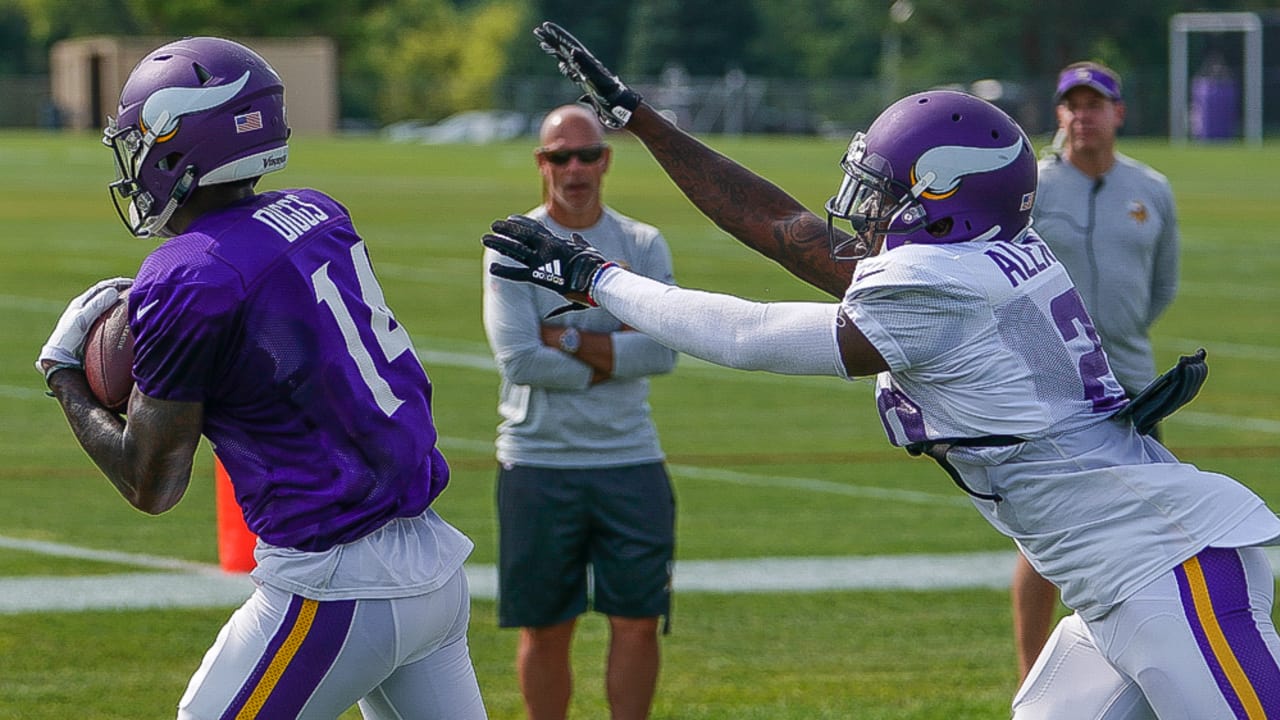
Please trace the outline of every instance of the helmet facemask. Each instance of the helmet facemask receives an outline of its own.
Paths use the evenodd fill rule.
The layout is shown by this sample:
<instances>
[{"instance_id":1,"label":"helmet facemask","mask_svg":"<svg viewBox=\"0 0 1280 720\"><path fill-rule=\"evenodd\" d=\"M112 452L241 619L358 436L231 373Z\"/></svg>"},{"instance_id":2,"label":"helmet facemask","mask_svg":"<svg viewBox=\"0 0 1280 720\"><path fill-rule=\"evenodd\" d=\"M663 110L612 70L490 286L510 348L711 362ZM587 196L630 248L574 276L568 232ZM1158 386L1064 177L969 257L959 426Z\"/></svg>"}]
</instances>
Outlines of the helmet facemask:
<instances>
[{"instance_id":1,"label":"helmet facemask","mask_svg":"<svg viewBox=\"0 0 1280 720\"><path fill-rule=\"evenodd\" d=\"M925 223L926 213L917 200L912 188L894 180L874 167L876 157L866 158L865 132L858 132L853 137L840 163L844 176L837 193L826 202L831 257L835 260L858 260L870 255L882 246L882 240L888 233L913 231ZM849 220L854 232L852 238L838 236L834 229L834 218Z\"/></svg>"},{"instance_id":2,"label":"helmet facemask","mask_svg":"<svg viewBox=\"0 0 1280 720\"><path fill-rule=\"evenodd\" d=\"M145 134L135 126L119 128L114 117L109 117L101 142L113 150L116 180L108 185L110 196L119 216L131 233L137 237L169 237L173 234L166 227L171 216L186 199L194 185L196 168L188 167L175 185L169 197L163 199L163 205L157 208L157 199L144 189L139 180L142 168L156 142L156 137L149 131ZM129 203L127 213L122 204L125 200ZM170 158L162 158L159 163L171 162Z\"/></svg>"}]
</instances>

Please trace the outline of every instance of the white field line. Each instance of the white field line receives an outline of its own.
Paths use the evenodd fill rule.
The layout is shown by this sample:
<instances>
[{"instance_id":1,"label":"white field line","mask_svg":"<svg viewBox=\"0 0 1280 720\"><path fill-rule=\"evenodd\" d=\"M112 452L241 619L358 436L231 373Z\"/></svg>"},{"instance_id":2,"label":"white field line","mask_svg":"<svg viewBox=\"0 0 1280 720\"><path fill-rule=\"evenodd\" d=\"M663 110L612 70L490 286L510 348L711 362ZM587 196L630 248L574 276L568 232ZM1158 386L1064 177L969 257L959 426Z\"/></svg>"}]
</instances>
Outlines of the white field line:
<instances>
[{"instance_id":1,"label":"white field line","mask_svg":"<svg viewBox=\"0 0 1280 720\"><path fill-rule=\"evenodd\" d=\"M1167 422L1181 422L1198 426L1239 429L1270 434L1280 434L1280 420L1203 412L1185 409L1180 411ZM0 398L7 398L17 400L36 400L47 401L46 395L39 387L39 378L33 374L33 384L29 386L17 386L0 384ZM476 356L457 354L462 359L449 364L454 366L479 368L484 360ZM492 441L466 441L467 445L477 447L484 444L486 452L493 449ZM742 377L753 377L744 373ZM420 357L426 355L420 352Z\"/></svg>"},{"instance_id":2,"label":"white field line","mask_svg":"<svg viewBox=\"0 0 1280 720\"><path fill-rule=\"evenodd\" d=\"M143 554L101 550L54 542L4 536L0 536L0 548L23 551L53 557L61 557L125 565L152 570L160 570L206 574L215 574L220 572L219 566L167 557Z\"/></svg>"},{"instance_id":3,"label":"white field line","mask_svg":"<svg viewBox=\"0 0 1280 720\"><path fill-rule=\"evenodd\" d=\"M748 473L712 468L672 463L669 468L674 477L705 480L757 487L776 487L822 493L958 508L972 508L972 502L965 497L957 494L939 494L900 489L840 483L827 480ZM939 487L950 488L950 484L940 484Z\"/></svg>"},{"instance_id":4,"label":"white field line","mask_svg":"<svg viewBox=\"0 0 1280 720\"><path fill-rule=\"evenodd\" d=\"M253 592L254 582L245 574L223 572L216 566L149 555L97 550L62 544L0 536L0 547L53 556L108 562L159 571L89 576L27 576L0 578L0 614L107 609L230 607L242 602ZM1015 553L1005 552L941 555L913 555L872 557L772 558L713 561L680 561L675 564L673 586L679 592L808 592L828 590L983 588L1008 587ZM498 575L493 564L469 564L466 569L473 598L495 599Z\"/></svg>"},{"instance_id":5,"label":"white field line","mask_svg":"<svg viewBox=\"0 0 1280 720\"><path fill-rule=\"evenodd\" d=\"M1200 347L1204 347L1207 352L1207 361L1212 364L1214 356L1220 356L1240 360L1271 362L1280 361L1280 348L1276 347L1215 341L1195 340L1184 338L1171 338L1163 345L1173 345L1179 348L1181 353L1189 353Z\"/></svg>"},{"instance_id":6,"label":"white field line","mask_svg":"<svg viewBox=\"0 0 1280 720\"><path fill-rule=\"evenodd\" d=\"M751 382L820 383L826 385L848 387L848 384L833 378L786 376L726 369L685 355L681 360L681 369L694 372L714 374L718 379ZM1280 434L1280 421L1264 418L1254 418L1183 410L1173 420L1201 426L1240 428L1263 433ZM417 348L416 352L429 370L432 366L461 368L495 373L496 367L490 354L471 351L452 351ZM1253 360L1270 361L1280 359L1280 348L1222 343L1212 347L1217 355ZM17 386L0 384L0 397L22 400L37 400L45 397L37 376L33 374L31 385ZM44 301L0 295L0 309L37 310L46 311L52 306ZM1180 338L1179 345L1189 347L1197 344ZM870 387L866 382L856 382L851 385L855 388Z\"/></svg>"},{"instance_id":7,"label":"white field line","mask_svg":"<svg viewBox=\"0 0 1280 720\"><path fill-rule=\"evenodd\" d=\"M855 497L892 500L920 504L971 509L972 504L966 497L952 493L941 494L891 488L841 483L822 479L749 473L709 467L680 464L669 464L668 469L675 478L711 481L745 486L782 488ZM493 441L481 441L450 436L439 436L439 445L446 454L453 449L481 453L492 453L494 449ZM950 488L949 483L939 487Z\"/></svg>"},{"instance_id":8,"label":"white field line","mask_svg":"<svg viewBox=\"0 0 1280 720\"><path fill-rule=\"evenodd\" d=\"M1188 410L1181 410L1171 418L1169 422L1181 422L1193 425L1215 427L1229 427L1249 431L1273 434L1280 434L1280 420L1244 417Z\"/></svg>"},{"instance_id":9,"label":"white field line","mask_svg":"<svg viewBox=\"0 0 1280 720\"><path fill-rule=\"evenodd\" d=\"M1160 347L1174 346L1183 352L1188 352L1196 347L1206 347L1212 357L1217 355L1238 359L1266 361L1280 361L1280 347L1177 337L1160 339ZM452 352L420 348L415 348L428 367L433 364L466 367L479 370L495 370L492 357L484 352ZM34 297L0 294L0 310L49 315L50 327L65 307L65 302ZM686 356L681 360L700 369L715 368L721 370L726 370ZM745 373L726 371L746 377L762 378L774 376L764 373ZM457 341L443 341L447 345L459 346ZM1274 294L1274 288L1266 288L1265 292ZM1239 288L1232 288L1231 293L1239 293ZM793 382L799 378L789 377Z\"/></svg>"},{"instance_id":10,"label":"white field line","mask_svg":"<svg viewBox=\"0 0 1280 720\"><path fill-rule=\"evenodd\" d=\"M1015 556L1014 551L980 553L884 556L768 558L712 561L680 561L675 564L673 586L677 592L750 593L886 590L917 591L975 588L1005 589L1011 580ZM0 536L0 547L58 556L105 561L167 571L67 577L31 576L0 578L0 614L108 609L232 607L240 604L253 592L254 584L247 574L225 573L215 566L155 556L96 550L67 545ZM465 566L473 598L495 599L497 586L496 567L485 563ZM1273 567L1280 569L1280 548L1267 548Z\"/></svg>"}]
</instances>

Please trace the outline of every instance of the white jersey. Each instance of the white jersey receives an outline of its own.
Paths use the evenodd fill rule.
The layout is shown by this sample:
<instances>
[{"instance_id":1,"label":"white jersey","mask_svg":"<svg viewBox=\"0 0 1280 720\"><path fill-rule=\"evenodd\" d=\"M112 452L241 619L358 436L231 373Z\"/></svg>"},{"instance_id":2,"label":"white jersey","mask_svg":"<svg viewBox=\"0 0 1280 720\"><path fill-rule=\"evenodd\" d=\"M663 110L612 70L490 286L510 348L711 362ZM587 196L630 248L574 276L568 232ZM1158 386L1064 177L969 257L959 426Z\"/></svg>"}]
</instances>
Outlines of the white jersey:
<instances>
[{"instance_id":1,"label":"white jersey","mask_svg":"<svg viewBox=\"0 0 1280 720\"><path fill-rule=\"evenodd\" d=\"M892 443L901 446L923 441L1001 435L1035 438L1094 424L1123 406L1124 391L1110 371L1093 325L1068 275L1045 244L1029 232L1022 242L974 242L939 246L906 245L860 263L843 305L846 314L878 349L891 370L878 378L878 407Z\"/></svg>"},{"instance_id":2,"label":"white jersey","mask_svg":"<svg viewBox=\"0 0 1280 720\"><path fill-rule=\"evenodd\" d=\"M881 354L891 370L877 377L877 407L891 442L897 445L1007 436L1013 444L999 447L955 447L946 458L973 491L1000 496L999 502L974 498L975 504L996 529L1016 540L1038 571L1061 588L1064 603L1092 619L1207 546L1234 547L1271 542L1280 535L1280 522L1258 496L1232 479L1180 463L1163 446L1111 417L1124 403L1124 392L1111 372L1089 316L1063 267L1039 238L1028 232L1020 242L972 242L937 246L909 244L861 262L841 307Z\"/></svg>"}]
</instances>

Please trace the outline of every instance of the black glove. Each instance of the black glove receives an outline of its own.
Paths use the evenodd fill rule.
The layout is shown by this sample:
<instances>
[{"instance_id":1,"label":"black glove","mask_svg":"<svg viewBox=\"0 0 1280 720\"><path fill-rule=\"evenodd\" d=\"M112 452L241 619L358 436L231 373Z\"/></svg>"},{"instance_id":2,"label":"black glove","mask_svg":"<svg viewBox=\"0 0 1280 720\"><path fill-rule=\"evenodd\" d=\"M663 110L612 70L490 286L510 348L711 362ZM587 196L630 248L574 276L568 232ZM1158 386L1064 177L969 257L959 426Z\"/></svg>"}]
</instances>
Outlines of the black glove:
<instances>
[{"instance_id":1,"label":"black glove","mask_svg":"<svg viewBox=\"0 0 1280 720\"><path fill-rule=\"evenodd\" d=\"M1155 379L1115 415L1119 418L1129 418L1137 430L1143 434L1150 434L1157 424L1194 398L1207 378L1206 351L1202 348L1192 355L1181 357L1174 367Z\"/></svg>"},{"instance_id":2,"label":"black glove","mask_svg":"<svg viewBox=\"0 0 1280 720\"><path fill-rule=\"evenodd\" d=\"M548 21L543 23L533 31L544 51L558 59L560 72L583 89L585 94L580 100L593 106L601 122L608 127L618 129L624 127L642 100L641 96L632 90L607 68L576 38L557 24Z\"/></svg>"},{"instance_id":3,"label":"black glove","mask_svg":"<svg viewBox=\"0 0 1280 720\"><path fill-rule=\"evenodd\" d=\"M489 271L494 276L538 285L552 290L570 299L572 304L553 311L550 316L571 310L585 309L589 304L594 305L590 298L591 285L598 271L611 263L575 232L568 239L557 236L540 222L522 215L511 215L507 219L494 221L491 226L492 232L482 237L483 245L521 264L517 266L494 263L490 264Z\"/></svg>"}]
</instances>

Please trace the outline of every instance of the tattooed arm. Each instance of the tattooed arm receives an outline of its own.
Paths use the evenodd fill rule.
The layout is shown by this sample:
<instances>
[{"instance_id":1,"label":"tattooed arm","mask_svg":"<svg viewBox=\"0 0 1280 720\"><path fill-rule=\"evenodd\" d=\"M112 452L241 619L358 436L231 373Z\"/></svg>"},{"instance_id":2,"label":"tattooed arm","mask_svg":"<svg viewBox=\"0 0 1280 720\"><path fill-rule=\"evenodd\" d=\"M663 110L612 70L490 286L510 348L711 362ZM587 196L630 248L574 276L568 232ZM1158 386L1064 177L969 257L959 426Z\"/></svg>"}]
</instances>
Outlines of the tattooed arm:
<instances>
[{"instance_id":1,"label":"tattooed arm","mask_svg":"<svg viewBox=\"0 0 1280 720\"><path fill-rule=\"evenodd\" d=\"M181 499L190 481L193 456L198 446L203 420L202 403L164 401L148 397L135 388L129 404L127 421L103 407L91 394L83 372L75 369L58 370L50 378L50 388L62 407L72 431L84 450L125 500L138 509L149 514L160 514L172 508Z\"/></svg>"},{"instance_id":2,"label":"tattooed arm","mask_svg":"<svg viewBox=\"0 0 1280 720\"><path fill-rule=\"evenodd\" d=\"M749 247L777 262L798 278L836 297L842 297L849 284L855 261L837 261L831 258L826 221L808 210L783 190L734 161L715 151L669 122L646 103L641 103L625 127L642 141L669 176L696 207L721 228Z\"/></svg>"}]
</instances>

